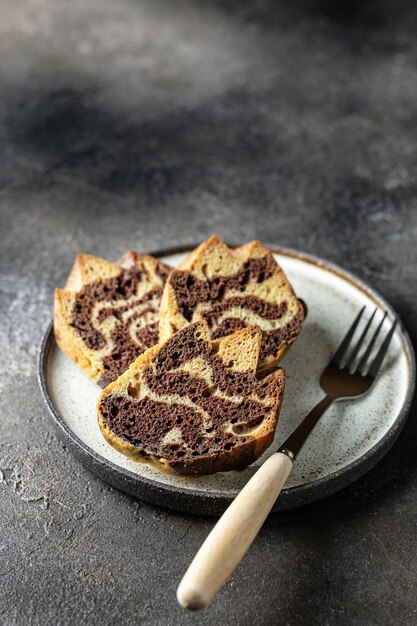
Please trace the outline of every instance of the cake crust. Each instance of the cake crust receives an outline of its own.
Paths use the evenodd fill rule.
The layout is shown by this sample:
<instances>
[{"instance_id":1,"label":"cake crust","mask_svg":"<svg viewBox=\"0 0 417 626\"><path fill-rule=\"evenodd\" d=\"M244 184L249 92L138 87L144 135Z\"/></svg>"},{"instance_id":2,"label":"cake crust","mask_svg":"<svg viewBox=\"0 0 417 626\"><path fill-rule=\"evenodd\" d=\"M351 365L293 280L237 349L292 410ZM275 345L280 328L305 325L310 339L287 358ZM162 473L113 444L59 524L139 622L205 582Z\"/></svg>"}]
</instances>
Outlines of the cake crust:
<instances>
[{"instance_id":1,"label":"cake crust","mask_svg":"<svg viewBox=\"0 0 417 626\"><path fill-rule=\"evenodd\" d=\"M159 308L163 287L170 268L153 257L129 250L116 264L94 256L83 254L77 255L64 289L56 289L54 300L54 333L58 346L92 378L103 387L116 378L143 352L158 341Z\"/></svg>"},{"instance_id":2,"label":"cake crust","mask_svg":"<svg viewBox=\"0 0 417 626\"><path fill-rule=\"evenodd\" d=\"M273 441L284 388L284 373L281 368L262 378L255 376L261 344L261 331L256 327L245 328L217 342L211 341L208 325L204 322L197 322L181 329L172 337L139 356L126 372L103 391L98 402L98 417L100 429L109 444L135 461L146 463L163 472L185 477L197 476L244 468L256 460Z\"/></svg>"},{"instance_id":3,"label":"cake crust","mask_svg":"<svg viewBox=\"0 0 417 626\"><path fill-rule=\"evenodd\" d=\"M217 340L247 326L258 325L262 331L262 341L259 368L267 370L276 367L283 355L299 334L304 318L304 306L296 296L286 276L275 260L272 252L258 240L233 249L224 244L217 236L213 236L198 247L171 272L165 285L160 310L159 338L163 341L188 324L202 320L208 322L212 339Z\"/></svg>"}]
</instances>

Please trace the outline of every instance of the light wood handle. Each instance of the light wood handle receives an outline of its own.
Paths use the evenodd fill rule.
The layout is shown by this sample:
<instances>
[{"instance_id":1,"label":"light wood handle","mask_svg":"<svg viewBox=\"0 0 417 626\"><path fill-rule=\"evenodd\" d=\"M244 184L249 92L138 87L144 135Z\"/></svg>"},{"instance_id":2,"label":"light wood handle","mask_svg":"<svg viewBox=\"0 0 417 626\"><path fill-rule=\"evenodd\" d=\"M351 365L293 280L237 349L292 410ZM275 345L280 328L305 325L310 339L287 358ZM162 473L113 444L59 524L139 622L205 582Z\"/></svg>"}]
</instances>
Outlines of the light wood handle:
<instances>
[{"instance_id":1,"label":"light wood handle","mask_svg":"<svg viewBox=\"0 0 417 626\"><path fill-rule=\"evenodd\" d=\"M245 554L255 538L278 496L292 468L292 463L288 456L278 452L268 458L241 491L216 524L198 551L185 574L177 590L177 599L181 606L194 610L206 607L228 579Z\"/></svg>"}]
</instances>

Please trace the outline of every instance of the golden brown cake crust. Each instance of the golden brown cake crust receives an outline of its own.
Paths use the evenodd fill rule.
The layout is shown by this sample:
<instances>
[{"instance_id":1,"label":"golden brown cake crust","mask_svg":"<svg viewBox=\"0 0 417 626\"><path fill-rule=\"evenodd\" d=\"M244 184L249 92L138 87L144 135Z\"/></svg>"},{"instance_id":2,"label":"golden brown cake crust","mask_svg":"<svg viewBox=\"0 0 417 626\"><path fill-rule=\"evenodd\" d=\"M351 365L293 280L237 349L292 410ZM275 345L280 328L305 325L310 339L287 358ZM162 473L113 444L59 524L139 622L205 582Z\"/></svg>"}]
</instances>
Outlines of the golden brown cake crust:
<instances>
[{"instance_id":1,"label":"golden brown cake crust","mask_svg":"<svg viewBox=\"0 0 417 626\"><path fill-rule=\"evenodd\" d=\"M284 384L284 371L280 369L259 380L255 375L261 342L261 333L258 327L247 327L217 342L211 342L208 326L204 321L183 328L165 342L151 348L139 357L122 376L103 391L98 402L98 417L101 430L107 441L120 452L137 461L149 464L160 471L185 477L203 475L235 469L243 469L257 459L273 441L278 416L282 400Z\"/></svg>"},{"instance_id":2,"label":"golden brown cake crust","mask_svg":"<svg viewBox=\"0 0 417 626\"><path fill-rule=\"evenodd\" d=\"M224 244L217 236L212 236L198 247L171 272L165 286L161 302L159 334L160 340L164 340L189 323L204 320L208 322L212 339L218 339L244 327L257 324L262 330L262 342L259 369L267 369L275 367L280 359L299 334L304 318L304 307L297 298L286 276L275 260L272 252L257 240L233 249Z\"/></svg>"},{"instance_id":3,"label":"golden brown cake crust","mask_svg":"<svg viewBox=\"0 0 417 626\"><path fill-rule=\"evenodd\" d=\"M163 287L170 268L153 257L129 250L118 263L111 263L95 256L83 254L77 255L64 289L56 289L54 301L54 332L58 346L94 380L103 386L122 373L139 354L157 342L158 337L159 307Z\"/></svg>"}]
</instances>

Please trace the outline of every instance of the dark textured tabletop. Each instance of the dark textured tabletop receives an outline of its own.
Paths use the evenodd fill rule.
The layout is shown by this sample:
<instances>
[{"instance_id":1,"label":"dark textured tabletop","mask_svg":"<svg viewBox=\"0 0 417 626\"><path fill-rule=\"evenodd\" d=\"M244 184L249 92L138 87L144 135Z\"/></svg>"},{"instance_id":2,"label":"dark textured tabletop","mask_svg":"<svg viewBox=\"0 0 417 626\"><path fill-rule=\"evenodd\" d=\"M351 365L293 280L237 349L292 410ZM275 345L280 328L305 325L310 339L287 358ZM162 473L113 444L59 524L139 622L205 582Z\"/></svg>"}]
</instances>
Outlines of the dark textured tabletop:
<instances>
[{"instance_id":1,"label":"dark textured tabletop","mask_svg":"<svg viewBox=\"0 0 417 626\"><path fill-rule=\"evenodd\" d=\"M201 240L215 232L228 241L243 242L255 238L321 255L350 269L379 289L397 308L413 339L417 336L417 169L417 7L416 2L311 0L189 2L185 1L85 0L0 1L0 174L1 260L0 283L0 625L262 625L277 624L376 625L417 623L417 426L414 409L396 445L368 475L340 493L308 507L269 518L248 555L212 606L205 613L187 614L176 605L175 591L179 578L214 521L176 514L136 501L108 487L80 465L57 438L39 392L36 373L38 345L51 318L53 287L62 285L78 250L116 260L128 247L144 251Z\"/></svg>"}]
</instances>

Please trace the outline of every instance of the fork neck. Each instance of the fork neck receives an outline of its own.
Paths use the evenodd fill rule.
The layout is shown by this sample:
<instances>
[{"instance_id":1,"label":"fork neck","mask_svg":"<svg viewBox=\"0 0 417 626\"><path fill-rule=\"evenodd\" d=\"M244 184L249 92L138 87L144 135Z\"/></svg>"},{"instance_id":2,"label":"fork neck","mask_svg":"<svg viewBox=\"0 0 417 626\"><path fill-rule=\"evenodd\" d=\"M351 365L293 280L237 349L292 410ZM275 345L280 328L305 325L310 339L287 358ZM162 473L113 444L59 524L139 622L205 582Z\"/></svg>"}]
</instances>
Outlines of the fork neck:
<instances>
[{"instance_id":1,"label":"fork neck","mask_svg":"<svg viewBox=\"0 0 417 626\"><path fill-rule=\"evenodd\" d=\"M326 395L308 414L301 423L281 446L278 451L287 455L293 462L300 452L308 437L323 414L336 399L334 396Z\"/></svg>"}]
</instances>

